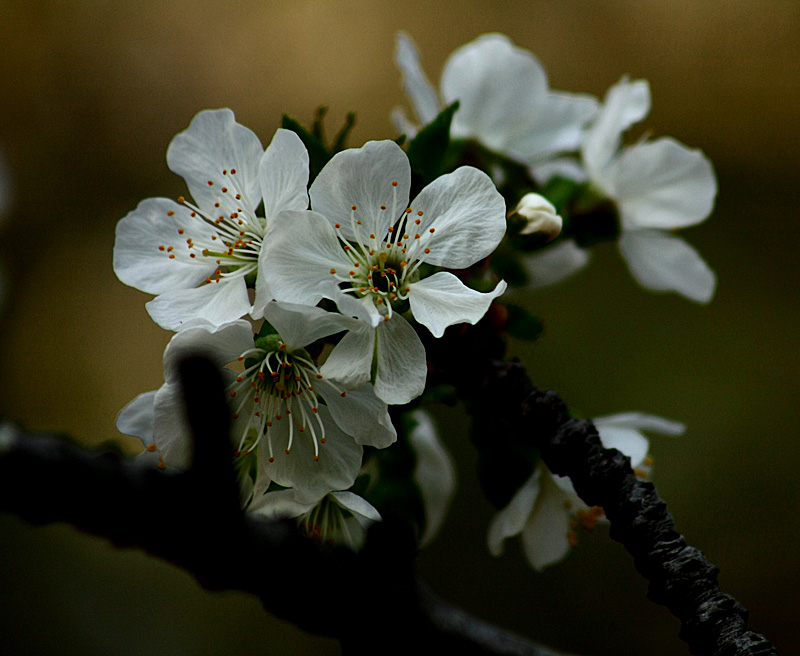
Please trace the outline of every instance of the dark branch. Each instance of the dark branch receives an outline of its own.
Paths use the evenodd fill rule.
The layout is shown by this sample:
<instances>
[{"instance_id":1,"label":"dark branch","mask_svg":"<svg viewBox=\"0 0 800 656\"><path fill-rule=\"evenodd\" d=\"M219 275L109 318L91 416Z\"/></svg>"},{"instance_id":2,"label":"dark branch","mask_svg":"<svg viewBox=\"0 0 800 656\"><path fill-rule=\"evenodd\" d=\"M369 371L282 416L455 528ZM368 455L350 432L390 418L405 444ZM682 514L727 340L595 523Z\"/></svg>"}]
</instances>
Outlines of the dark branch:
<instances>
[{"instance_id":1,"label":"dark branch","mask_svg":"<svg viewBox=\"0 0 800 656\"><path fill-rule=\"evenodd\" d=\"M650 583L648 593L650 599L667 607L682 623L680 637L689 645L691 653L712 656L762 656L778 654L769 641L746 627L747 611L732 597L722 592L717 583L718 569L709 562L700 551L687 545L651 483L642 482L634 475L628 458L615 449L604 449L593 422L571 418L565 404L554 391L543 392L536 389L521 364L492 358L482 361L458 357L458 353L493 353L497 358L502 357L503 346L486 320L473 328L461 329L459 339L428 346L437 376L460 389L460 397L467 400L475 425L496 426L499 417L506 418L505 433L538 448L545 463L553 473L569 477L582 500L591 506L602 506L611 524L611 537L622 543L633 557L636 568Z\"/></svg>"},{"instance_id":2,"label":"dark branch","mask_svg":"<svg viewBox=\"0 0 800 656\"><path fill-rule=\"evenodd\" d=\"M258 595L266 610L312 633L340 638L345 655L373 654L378 644L382 653L409 653L423 645L470 654L553 656L557 653L501 631L470 616L421 587L412 569L416 549L413 537L403 532L402 525L388 520L374 526L363 551L357 555L345 549L321 545L301 536L293 522L267 522L241 513L230 461L230 449L227 436L228 416L219 375L207 361L192 360L182 366L189 418L196 440L192 470L174 475L144 467L114 451L91 452L53 436L27 434L6 424L0 424L0 511L12 512L35 525L63 521L89 533L109 539L117 547L139 547L192 573L205 588L213 590L234 589Z\"/></svg>"}]
</instances>

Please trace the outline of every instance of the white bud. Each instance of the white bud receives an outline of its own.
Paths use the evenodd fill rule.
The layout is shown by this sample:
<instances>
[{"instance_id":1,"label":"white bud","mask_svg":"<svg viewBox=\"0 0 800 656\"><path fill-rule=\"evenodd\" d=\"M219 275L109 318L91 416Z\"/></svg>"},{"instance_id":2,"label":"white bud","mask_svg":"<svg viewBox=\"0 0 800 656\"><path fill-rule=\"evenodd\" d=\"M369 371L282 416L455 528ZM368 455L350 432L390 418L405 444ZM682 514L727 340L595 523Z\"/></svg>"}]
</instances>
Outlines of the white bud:
<instances>
[{"instance_id":1,"label":"white bud","mask_svg":"<svg viewBox=\"0 0 800 656\"><path fill-rule=\"evenodd\" d=\"M519 233L523 235L537 233L547 236L547 241L551 241L560 234L563 222L561 217L557 214L554 206L544 197L535 193L527 193L519 202L513 213L525 220L526 224Z\"/></svg>"}]
</instances>

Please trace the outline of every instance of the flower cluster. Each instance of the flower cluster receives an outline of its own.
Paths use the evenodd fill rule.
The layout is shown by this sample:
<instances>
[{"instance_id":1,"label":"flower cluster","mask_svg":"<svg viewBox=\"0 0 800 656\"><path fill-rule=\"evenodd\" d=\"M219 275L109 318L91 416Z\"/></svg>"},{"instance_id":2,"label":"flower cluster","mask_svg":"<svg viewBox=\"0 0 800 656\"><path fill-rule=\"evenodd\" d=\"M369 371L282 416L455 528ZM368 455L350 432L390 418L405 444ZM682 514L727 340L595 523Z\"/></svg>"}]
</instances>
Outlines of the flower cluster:
<instances>
[{"instance_id":1,"label":"flower cluster","mask_svg":"<svg viewBox=\"0 0 800 656\"><path fill-rule=\"evenodd\" d=\"M308 537L360 547L368 524L381 519L377 508L405 506L401 514L413 516L420 544L429 541L441 525L455 485L454 469L420 403L448 395L448 382L425 351L453 325L479 323L510 283L540 286L560 280L586 264L592 244L615 239L635 278L648 289L675 291L702 303L712 298L716 277L692 248L668 231L697 224L710 214L717 190L712 166L702 154L668 138L623 145L622 134L647 115L651 103L647 82L622 79L601 102L591 96L551 90L544 69L534 56L501 35L487 34L453 52L445 65L439 92L427 81L411 38L400 34L395 54L416 119L397 109L394 124L404 134L395 141L370 141L358 148L343 147L351 121L329 147L324 140L320 114L311 132L287 117L267 147L227 109L200 112L168 147L167 165L187 182L188 197L147 199L118 223L113 264L119 280L155 296L146 307L159 326L175 332L164 353L164 385L133 400L118 416L118 429L143 440L142 464L180 470L190 465L191 444L178 389L178 363L199 351L221 369L232 419L230 451L244 510L267 517L292 516ZM577 530L602 520L602 510L584 506L567 480L552 475L532 452L516 471L534 472L522 485L495 497L508 501L489 526L489 551L498 556L506 538L521 534L529 561L537 570L561 559L577 539ZM652 416L633 413L595 420L603 442L627 454L643 476L648 470L646 430L677 435L684 427ZM510 336L534 341L541 332L541 322L522 307L507 303L485 320L495 342ZM448 331L455 344L466 329Z\"/></svg>"},{"instance_id":2,"label":"flower cluster","mask_svg":"<svg viewBox=\"0 0 800 656\"><path fill-rule=\"evenodd\" d=\"M146 457L163 469L188 467L191 444L180 406L177 364L190 353L201 352L219 366L225 377L233 422L231 452L239 478L243 507L267 515L286 513L300 517L311 534L323 515L322 536L358 545L350 519L374 520L377 512L350 491L361 471L365 447L383 449L394 443L398 434L388 415L388 404L406 404L424 392L427 370L425 351L415 325L440 338L450 324L478 322L506 285L501 280L487 293L472 290L447 269L463 270L488 257L505 235L505 204L487 174L464 166L426 186L410 203L411 169L406 153L394 142L374 142L335 154L309 187L309 155L298 134L281 128L265 150L254 133L236 122L230 110L203 111L171 143L167 155L168 166L186 180L192 199L147 199L118 223L113 264L121 281L157 296L146 305L151 317L164 328L177 331L164 352L164 386L135 399L118 416L119 429L143 439Z\"/></svg>"},{"instance_id":3,"label":"flower cluster","mask_svg":"<svg viewBox=\"0 0 800 656\"><path fill-rule=\"evenodd\" d=\"M692 247L669 231L695 225L705 220L712 211L717 187L712 165L701 151L690 149L670 137L621 146L622 133L646 117L650 108L650 91L646 80L629 81L626 77L609 90L602 104L587 95L550 91L543 67L531 53L513 45L507 37L490 33L454 51L445 64L441 81L441 97L445 104L460 102L450 129L453 139L470 140L526 169L532 185L547 197L549 189L563 202L572 219L561 238L547 248L528 257L524 263L532 286L541 287L562 280L583 267L590 258L584 247L598 240L618 238L619 248L634 278L643 286L654 291L673 291L702 304L712 299L716 284L715 274ZM419 122L428 124L439 112L439 97L422 71L414 44L407 35L398 36L396 61L403 74L405 88ZM412 135L418 128L399 110L394 114L397 127ZM550 185L554 182L572 182L574 193L563 199L564 184ZM504 180L503 170L494 165L493 174L499 185ZM613 222L609 228L607 213L611 211Z\"/></svg>"}]
</instances>

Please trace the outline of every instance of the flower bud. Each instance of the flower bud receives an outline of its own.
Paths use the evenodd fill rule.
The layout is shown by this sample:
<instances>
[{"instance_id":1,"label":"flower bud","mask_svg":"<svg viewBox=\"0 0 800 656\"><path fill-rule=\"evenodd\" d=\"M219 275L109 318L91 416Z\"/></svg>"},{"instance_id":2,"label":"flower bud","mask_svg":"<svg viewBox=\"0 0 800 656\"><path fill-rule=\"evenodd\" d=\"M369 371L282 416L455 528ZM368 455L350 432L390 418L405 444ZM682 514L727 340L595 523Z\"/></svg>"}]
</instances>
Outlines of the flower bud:
<instances>
[{"instance_id":1,"label":"flower bud","mask_svg":"<svg viewBox=\"0 0 800 656\"><path fill-rule=\"evenodd\" d=\"M547 242L551 241L560 234L562 227L562 218L557 214L554 206L544 197L535 193L529 193L522 197L513 213L525 222L519 233L523 235L539 233L547 237Z\"/></svg>"}]
</instances>

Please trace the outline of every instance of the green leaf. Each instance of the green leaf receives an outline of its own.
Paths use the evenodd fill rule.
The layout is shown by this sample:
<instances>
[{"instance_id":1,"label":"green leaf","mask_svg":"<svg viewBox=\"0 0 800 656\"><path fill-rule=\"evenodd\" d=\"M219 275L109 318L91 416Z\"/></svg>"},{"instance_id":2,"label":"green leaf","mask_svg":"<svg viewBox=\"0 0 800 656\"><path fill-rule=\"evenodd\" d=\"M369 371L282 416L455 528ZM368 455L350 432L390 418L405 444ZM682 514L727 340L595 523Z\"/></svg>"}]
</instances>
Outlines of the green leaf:
<instances>
[{"instance_id":1,"label":"green leaf","mask_svg":"<svg viewBox=\"0 0 800 656\"><path fill-rule=\"evenodd\" d=\"M535 341L541 336L544 331L544 326L540 319L521 306L513 304L505 304L508 315L506 323L505 330L509 335L515 338L527 341Z\"/></svg>"},{"instance_id":2,"label":"green leaf","mask_svg":"<svg viewBox=\"0 0 800 656\"><path fill-rule=\"evenodd\" d=\"M431 123L426 126L409 142L407 154L413 171L421 180L423 186L428 184L438 177L442 172L445 157L450 141L450 127L453 116L459 105L458 100L444 109Z\"/></svg>"}]
</instances>

